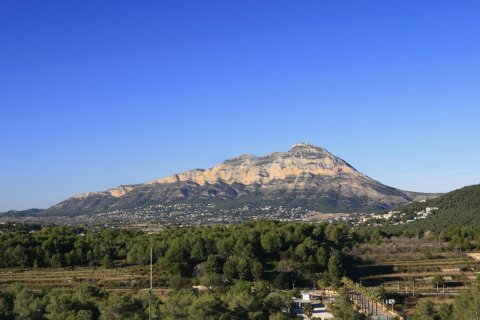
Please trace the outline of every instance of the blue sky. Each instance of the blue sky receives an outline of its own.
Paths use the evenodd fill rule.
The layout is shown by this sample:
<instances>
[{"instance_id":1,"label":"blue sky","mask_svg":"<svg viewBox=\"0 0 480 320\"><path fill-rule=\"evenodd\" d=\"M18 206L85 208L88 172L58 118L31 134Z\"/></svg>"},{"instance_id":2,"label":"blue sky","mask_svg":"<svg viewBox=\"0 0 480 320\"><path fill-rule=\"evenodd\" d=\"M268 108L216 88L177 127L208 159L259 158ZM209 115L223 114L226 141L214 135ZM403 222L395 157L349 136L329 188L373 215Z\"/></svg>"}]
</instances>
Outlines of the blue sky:
<instances>
[{"instance_id":1,"label":"blue sky","mask_svg":"<svg viewBox=\"0 0 480 320\"><path fill-rule=\"evenodd\" d=\"M293 143L306 142L325 147L371 177L391 186L417 191L442 192L480 182L480 18L480 1L470 1L131 1L33 1L3 0L0 6L0 210L47 207L75 194L106 189L121 184L138 183L192 168L210 167L226 158L246 153L261 154L288 149Z\"/></svg>"}]
</instances>

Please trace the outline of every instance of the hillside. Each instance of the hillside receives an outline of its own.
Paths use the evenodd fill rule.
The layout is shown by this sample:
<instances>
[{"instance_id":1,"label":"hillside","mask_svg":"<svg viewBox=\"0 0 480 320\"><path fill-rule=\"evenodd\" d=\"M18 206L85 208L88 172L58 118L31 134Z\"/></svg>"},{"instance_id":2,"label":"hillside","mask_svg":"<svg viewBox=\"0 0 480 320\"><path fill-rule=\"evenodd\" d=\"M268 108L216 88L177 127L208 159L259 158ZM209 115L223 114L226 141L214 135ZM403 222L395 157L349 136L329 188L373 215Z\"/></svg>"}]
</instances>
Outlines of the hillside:
<instances>
[{"instance_id":1,"label":"hillside","mask_svg":"<svg viewBox=\"0 0 480 320\"><path fill-rule=\"evenodd\" d=\"M392 212L392 217L383 222L389 226L393 222L403 226L408 226L408 228L419 228L437 231L453 226L480 226L480 184L461 188L435 198L420 202L414 202L399 208Z\"/></svg>"}]
</instances>

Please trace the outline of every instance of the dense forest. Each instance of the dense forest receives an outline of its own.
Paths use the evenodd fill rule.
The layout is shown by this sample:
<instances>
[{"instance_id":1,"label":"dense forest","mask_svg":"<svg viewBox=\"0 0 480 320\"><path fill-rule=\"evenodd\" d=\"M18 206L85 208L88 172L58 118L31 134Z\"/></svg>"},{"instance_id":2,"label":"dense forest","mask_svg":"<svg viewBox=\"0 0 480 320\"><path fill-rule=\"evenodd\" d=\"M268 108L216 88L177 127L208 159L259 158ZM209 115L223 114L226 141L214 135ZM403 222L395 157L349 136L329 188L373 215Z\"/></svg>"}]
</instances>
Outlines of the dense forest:
<instances>
[{"instance_id":1,"label":"dense forest","mask_svg":"<svg viewBox=\"0 0 480 320\"><path fill-rule=\"evenodd\" d=\"M108 268L149 264L151 247L153 252L155 286L169 288L168 296L154 298L152 310L153 319L292 319L287 311L292 297L299 294L295 287L340 287L341 276L348 275L350 263L348 253L355 244L378 241L382 238L400 234L411 237L429 234L449 243L454 248L472 249L478 247L480 230L476 227L452 227L438 232L424 228L403 226L401 230L375 227L352 229L346 224L317 224L260 220L237 225L202 226L185 228L169 227L154 235L134 230L113 228L85 228L15 224L0 225L0 268L49 268L93 266ZM89 284L78 284L72 289L45 288L39 291L13 284L0 290L0 319L65 319L69 320L112 319L146 319L148 315L148 292L144 290L125 292L105 289ZM462 315L478 311L479 284L455 299L454 304L446 304L436 311L428 300L421 301L415 311L415 319L437 319L441 320L468 319ZM340 319L365 319L365 316L354 310L351 305L340 297L330 310ZM211 289L200 292L191 290L192 285L202 285Z\"/></svg>"},{"instance_id":2,"label":"dense forest","mask_svg":"<svg viewBox=\"0 0 480 320\"><path fill-rule=\"evenodd\" d=\"M83 285L77 287L73 292L56 289L46 289L39 292L34 292L20 286L11 286L0 291L0 319L40 320L46 319L57 320L91 320L95 319L110 320L120 319L131 320L148 319L148 295L146 291L133 294L124 292L108 292L93 286ZM272 294L264 282L255 283L253 292L249 282L239 282L233 285L197 295L187 290L178 291L172 290L169 295L161 301L154 295L152 303L152 319L270 319L291 319L290 315L283 312L289 301L289 293L280 292Z\"/></svg>"},{"instance_id":3,"label":"dense forest","mask_svg":"<svg viewBox=\"0 0 480 320\"><path fill-rule=\"evenodd\" d=\"M53 226L4 225L0 237L0 267L42 268L71 267L93 265L102 265L107 268L123 265L149 263L149 249L153 247L153 259L156 275L161 274L167 282L158 284L166 286L172 290L167 298L155 302L154 318L178 319L287 319L291 316L285 312L294 294L294 286L311 286L317 283L336 285L345 271L343 264L344 254L354 243L354 237L346 225L293 223L268 221L257 221L239 225L185 228L168 228L157 234L150 234L124 229L88 229ZM96 287L79 286L74 293L47 289L41 292L30 292L26 288L14 287L4 289L0 295L0 319L6 319L109 319L144 319L146 310L146 294L109 293ZM197 295L189 291L193 283L216 289Z\"/></svg>"},{"instance_id":4,"label":"dense forest","mask_svg":"<svg viewBox=\"0 0 480 320\"><path fill-rule=\"evenodd\" d=\"M76 287L74 291L68 291L56 289L46 289L39 292L34 292L18 285L13 285L0 291L0 319L5 320L98 320L135 320L148 319L149 312L148 303L148 295L145 291L133 294L123 292L108 292L95 286L83 285ZM151 318L169 320L182 319L215 320L219 319L228 320L262 319L269 320L278 320L299 319L288 313L291 297L299 294L294 291L272 291L268 282L260 281L253 283L238 280L234 284L216 287L211 290L199 294L186 290L173 290L161 300L154 296L152 300ZM340 295L331 310L337 319L350 320L364 320L368 318L353 308L349 302Z\"/></svg>"},{"instance_id":5,"label":"dense forest","mask_svg":"<svg viewBox=\"0 0 480 320\"><path fill-rule=\"evenodd\" d=\"M345 224L316 224L258 221L239 225L183 228L171 227L157 234L146 234L142 232L123 229L113 229L87 230L79 228L53 226L25 228L6 226L0 235L0 267L29 267L33 268L101 265L114 268L115 262L130 264L147 264L149 260L149 250L153 247L153 259L157 270L171 277L190 277L198 274L200 270L211 279L216 275L226 279L255 280L265 279L271 281L279 288L288 288L293 282L302 283L312 283L319 274L325 275L330 281L339 278L344 272L342 264L343 254L354 244L354 237Z\"/></svg>"}]
</instances>

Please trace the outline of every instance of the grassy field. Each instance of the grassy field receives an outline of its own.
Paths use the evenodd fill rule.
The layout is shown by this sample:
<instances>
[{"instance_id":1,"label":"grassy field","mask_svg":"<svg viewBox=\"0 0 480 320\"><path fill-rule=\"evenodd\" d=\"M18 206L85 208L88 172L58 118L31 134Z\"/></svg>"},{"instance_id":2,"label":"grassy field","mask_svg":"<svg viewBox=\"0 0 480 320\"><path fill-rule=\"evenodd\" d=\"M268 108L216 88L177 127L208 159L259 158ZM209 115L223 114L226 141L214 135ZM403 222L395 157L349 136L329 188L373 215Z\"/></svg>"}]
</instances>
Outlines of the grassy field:
<instances>
[{"instance_id":1,"label":"grassy field","mask_svg":"<svg viewBox=\"0 0 480 320\"><path fill-rule=\"evenodd\" d=\"M351 260L348 264L350 275L353 279L368 287L384 288L389 298L395 298L397 302L397 308L408 313L419 299L428 298L438 305L444 302L450 302L456 295L465 290L474 282L480 271L480 261L476 260L457 250L452 250L447 244L421 239L393 238L384 240L371 244L362 244L354 248L350 254ZM434 280L435 276L442 276L444 283L437 286Z\"/></svg>"}]
</instances>

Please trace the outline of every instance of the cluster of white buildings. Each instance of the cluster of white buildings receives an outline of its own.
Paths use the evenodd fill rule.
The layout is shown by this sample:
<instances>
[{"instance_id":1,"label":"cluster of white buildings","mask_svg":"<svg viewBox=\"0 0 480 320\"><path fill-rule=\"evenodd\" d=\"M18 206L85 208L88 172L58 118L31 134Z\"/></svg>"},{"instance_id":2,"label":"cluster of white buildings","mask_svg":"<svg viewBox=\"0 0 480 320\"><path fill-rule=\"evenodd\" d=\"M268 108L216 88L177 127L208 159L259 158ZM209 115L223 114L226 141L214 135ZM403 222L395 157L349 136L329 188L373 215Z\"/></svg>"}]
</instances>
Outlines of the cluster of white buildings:
<instances>
[{"instance_id":1,"label":"cluster of white buildings","mask_svg":"<svg viewBox=\"0 0 480 320\"><path fill-rule=\"evenodd\" d=\"M408 214L404 212L398 211L390 211L386 213L378 214L364 215L358 218L357 224L373 224L371 225L381 224L381 221L390 221L394 222L393 225L403 224L419 220L425 219L439 209L438 207L426 207L426 208L413 214Z\"/></svg>"},{"instance_id":2,"label":"cluster of white buildings","mask_svg":"<svg viewBox=\"0 0 480 320\"><path fill-rule=\"evenodd\" d=\"M218 224L233 223L264 218L282 221L294 221L303 220L306 210L300 207L294 208L289 208L281 206L258 206L260 207L246 205L238 208L226 208L218 207L214 204L205 204L201 203L185 204L177 204L163 205L161 204L129 209L121 209L111 210L94 215L80 215L73 218L77 223L83 221L87 223L106 223L113 224L120 223L125 224L143 222L153 222L165 224L171 224L187 226L202 224Z\"/></svg>"},{"instance_id":3,"label":"cluster of white buildings","mask_svg":"<svg viewBox=\"0 0 480 320\"><path fill-rule=\"evenodd\" d=\"M305 318L309 318L304 313L304 309L306 305L312 305L312 314L311 319L333 319L333 315L327 311L327 306L326 308L325 302L331 303L334 298L334 292L314 290L309 291L301 291L301 297L293 299L293 304L291 310L295 315L301 316Z\"/></svg>"}]
</instances>

